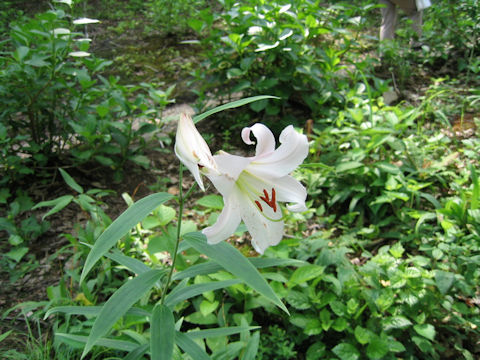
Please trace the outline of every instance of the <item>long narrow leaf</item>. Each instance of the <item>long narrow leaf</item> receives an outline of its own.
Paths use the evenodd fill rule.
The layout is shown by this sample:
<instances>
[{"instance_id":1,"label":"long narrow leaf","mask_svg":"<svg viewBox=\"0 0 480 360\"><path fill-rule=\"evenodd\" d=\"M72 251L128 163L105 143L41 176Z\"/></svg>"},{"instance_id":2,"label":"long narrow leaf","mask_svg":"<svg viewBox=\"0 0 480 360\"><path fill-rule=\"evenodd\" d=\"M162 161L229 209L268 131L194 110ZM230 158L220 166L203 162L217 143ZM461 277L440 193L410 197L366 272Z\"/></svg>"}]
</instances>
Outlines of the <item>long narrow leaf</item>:
<instances>
[{"instance_id":1,"label":"long narrow leaf","mask_svg":"<svg viewBox=\"0 0 480 360\"><path fill-rule=\"evenodd\" d=\"M65 195L53 200L45 201L39 203L35 205L32 209L36 209L41 207L50 206L54 206L53 208L49 210L46 214L43 215L42 220L51 215L56 213L60 211L72 202L74 198L72 195Z\"/></svg>"},{"instance_id":2,"label":"long narrow leaf","mask_svg":"<svg viewBox=\"0 0 480 360\"><path fill-rule=\"evenodd\" d=\"M184 351L188 354L195 360L210 360L210 358L206 352L196 343L188 336L185 334L177 331L175 337L177 345Z\"/></svg>"},{"instance_id":3,"label":"long narrow leaf","mask_svg":"<svg viewBox=\"0 0 480 360\"><path fill-rule=\"evenodd\" d=\"M147 352L149 348L149 344L144 344L137 347L137 348L129 352L123 359L124 360L138 360L143 359L143 355Z\"/></svg>"},{"instance_id":4,"label":"long narrow leaf","mask_svg":"<svg viewBox=\"0 0 480 360\"><path fill-rule=\"evenodd\" d=\"M47 311L44 317L45 320L51 315L57 313L61 313L69 315L81 315L90 317L98 316L103 308L102 306L58 306ZM130 308L126 314L133 316L151 316L151 313L147 311L140 308Z\"/></svg>"},{"instance_id":5,"label":"long narrow leaf","mask_svg":"<svg viewBox=\"0 0 480 360\"><path fill-rule=\"evenodd\" d=\"M159 304L154 307L151 323L151 339L150 343L151 355L151 360L171 360L173 353L175 337L175 325L173 313L165 304Z\"/></svg>"},{"instance_id":6,"label":"long narrow leaf","mask_svg":"<svg viewBox=\"0 0 480 360\"><path fill-rule=\"evenodd\" d=\"M258 350L260 334L259 330L250 337L242 357L241 356L241 360L255 360Z\"/></svg>"},{"instance_id":7,"label":"long narrow leaf","mask_svg":"<svg viewBox=\"0 0 480 360\"><path fill-rule=\"evenodd\" d=\"M97 342L99 338L103 337L112 328L116 321L126 313L128 309L144 295L160 278L165 272L161 270L149 270L151 271L139 275L126 283L115 292L104 305L94 323L82 355L82 359L86 355Z\"/></svg>"},{"instance_id":8,"label":"long narrow leaf","mask_svg":"<svg viewBox=\"0 0 480 360\"><path fill-rule=\"evenodd\" d=\"M231 280L218 281L206 283L192 285L182 288L177 291L176 292L174 288L171 293L169 293L165 299L165 305L172 307L178 303L182 301L193 297L201 294L205 292L227 287L242 282L238 279L229 279Z\"/></svg>"},{"instance_id":9,"label":"long narrow leaf","mask_svg":"<svg viewBox=\"0 0 480 360\"><path fill-rule=\"evenodd\" d=\"M202 339L210 337L228 336L230 335L237 334L244 331L249 331L261 328L258 326L236 326L234 327L224 327L211 329L201 330L190 331L186 333L190 338L195 339L199 338Z\"/></svg>"},{"instance_id":10,"label":"long narrow leaf","mask_svg":"<svg viewBox=\"0 0 480 360\"><path fill-rule=\"evenodd\" d=\"M174 274L173 276L173 280L181 280L186 278L190 278L199 275L205 275L217 272L223 269L220 265L212 261L207 262L198 264L191 266L186 269Z\"/></svg>"},{"instance_id":11,"label":"long narrow leaf","mask_svg":"<svg viewBox=\"0 0 480 360\"><path fill-rule=\"evenodd\" d=\"M67 185L69 185L72 189L81 194L84 192L83 188L64 170L60 168L59 169L60 173Z\"/></svg>"},{"instance_id":12,"label":"long narrow leaf","mask_svg":"<svg viewBox=\"0 0 480 360\"><path fill-rule=\"evenodd\" d=\"M222 242L215 245L211 245L207 244L205 236L199 232L195 232L184 235L184 240L190 244L194 248L198 251L206 255L211 259L215 261L225 269L243 281L255 290L264 296L288 314L288 310L278 297L273 290L251 262L245 257L234 247L226 242Z\"/></svg>"},{"instance_id":13,"label":"long narrow leaf","mask_svg":"<svg viewBox=\"0 0 480 360\"><path fill-rule=\"evenodd\" d=\"M198 264L191 266L186 269L174 274L173 277L174 280L181 280L186 278L190 278L199 275L205 275L217 272L223 269L219 264L213 261L209 261L207 262ZM305 261L293 259L267 258L247 258L256 268L263 268L277 266L297 266L295 267L303 266L307 264Z\"/></svg>"},{"instance_id":14,"label":"long narrow leaf","mask_svg":"<svg viewBox=\"0 0 480 360\"><path fill-rule=\"evenodd\" d=\"M87 257L80 279L80 283L82 283L86 276L97 261L120 239L133 227L142 220L158 206L172 198L172 195L165 193L157 193L148 196L136 202L118 217L99 237L96 241L93 248Z\"/></svg>"},{"instance_id":15,"label":"long narrow leaf","mask_svg":"<svg viewBox=\"0 0 480 360\"><path fill-rule=\"evenodd\" d=\"M256 96L242 99L225 104L214 108L196 116L193 119L193 123L197 123L207 117L215 113L229 109L245 105L246 104L260 100L267 99L279 99L278 97L267 95L259 95L261 96Z\"/></svg>"},{"instance_id":16,"label":"long narrow leaf","mask_svg":"<svg viewBox=\"0 0 480 360\"><path fill-rule=\"evenodd\" d=\"M130 351L135 350L138 346L138 344L132 342L121 340L110 339L104 338L99 338L96 345L106 347L112 349L124 351ZM55 337L64 342L72 342L80 344L85 344L88 340L87 336L67 334L65 333L56 333Z\"/></svg>"}]
</instances>

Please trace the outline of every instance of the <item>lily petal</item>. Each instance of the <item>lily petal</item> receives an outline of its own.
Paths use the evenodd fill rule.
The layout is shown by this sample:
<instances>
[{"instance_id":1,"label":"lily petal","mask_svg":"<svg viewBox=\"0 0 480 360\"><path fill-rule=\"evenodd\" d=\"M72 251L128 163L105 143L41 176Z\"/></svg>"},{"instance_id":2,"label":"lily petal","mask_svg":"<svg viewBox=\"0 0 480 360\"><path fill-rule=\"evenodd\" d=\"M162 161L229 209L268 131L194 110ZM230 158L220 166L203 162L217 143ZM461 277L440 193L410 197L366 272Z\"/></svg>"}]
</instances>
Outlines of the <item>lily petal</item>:
<instances>
[{"instance_id":1,"label":"lily petal","mask_svg":"<svg viewBox=\"0 0 480 360\"><path fill-rule=\"evenodd\" d=\"M233 193L227 198L224 197L224 207L222 211L218 217L216 223L212 226L206 228L201 231L207 238L208 244L216 244L228 238L234 233L241 221L241 215L239 209L238 198L238 194Z\"/></svg>"},{"instance_id":2,"label":"lily petal","mask_svg":"<svg viewBox=\"0 0 480 360\"><path fill-rule=\"evenodd\" d=\"M263 191L263 189L270 189L274 188L276 193L276 200L279 202L293 203L293 205L287 205L287 210L294 212L301 212L307 210L305 203L307 192L304 186L296 179L290 176L286 176L279 178L274 178L266 177L260 178L248 172L248 167L242 176L251 187Z\"/></svg>"},{"instance_id":3,"label":"lily petal","mask_svg":"<svg viewBox=\"0 0 480 360\"><path fill-rule=\"evenodd\" d=\"M283 130L280 136L280 140L281 144L275 151L264 156L257 156L254 158L249 166L248 170L260 177L270 177L270 178L286 176L298 167L308 155L309 144L306 136L295 131L292 125L290 125Z\"/></svg>"},{"instance_id":4,"label":"lily petal","mask_svg":"<svg viewBox=\"0 0 480 360\"><path fill-rule=\"evenodd\" d=\"M272 221L265 216L259 211L258 207L245 196L240 196L239 201L240 205L239 208L241 216L252 238L251 242L254 248L258 253L263 254L266 248L270 246L276 245L281 241L283 234L284 224L282 220Z\"/></svg>"},{"instance_id":5,"label":"lily petal","mask_svg":"<svg viewBox=\"0 0 480 360\"><path fill-rule=\"evenodd\" d=\"M272 153L275 149L276 144L274 135L266 126L260 123L256 123L251 127L246 127L242 129L241 135L243 140L247 145L251 145L256 143L250 139L250 135L253 131L253 134L257 140L256 151L256 156L260 156Z\"/></svg>"}]
</instances>

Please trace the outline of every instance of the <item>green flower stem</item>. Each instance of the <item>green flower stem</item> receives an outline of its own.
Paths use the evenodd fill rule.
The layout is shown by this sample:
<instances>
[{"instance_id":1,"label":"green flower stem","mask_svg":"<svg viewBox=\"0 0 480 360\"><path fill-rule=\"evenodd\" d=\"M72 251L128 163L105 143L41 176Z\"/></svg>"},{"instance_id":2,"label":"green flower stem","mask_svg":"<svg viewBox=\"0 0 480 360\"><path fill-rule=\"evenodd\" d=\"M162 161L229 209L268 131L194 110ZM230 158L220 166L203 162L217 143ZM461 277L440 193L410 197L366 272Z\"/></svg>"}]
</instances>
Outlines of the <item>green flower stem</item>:
<instances>
[{"instance_id":1,"label":"green flower stem","mask_svg":"<svg viewBox=\"0 0 480 360\"><path fill-rule=\"evenodd\" d=\"M177 233L175 247L174 252L172 256L172 262L171 266L161 297L160 303L163 304L167 292L170 285L171 280L175 266L181 234L181 229L183 214L183 210L185 201L191 193L195 187L195 183L188 191L184 197L183 192L183 172L184 168L182 163L180 163L179 172L179 197L178 195L179 203L179 207L178 220Z\"/></svg>"}]
</instances>

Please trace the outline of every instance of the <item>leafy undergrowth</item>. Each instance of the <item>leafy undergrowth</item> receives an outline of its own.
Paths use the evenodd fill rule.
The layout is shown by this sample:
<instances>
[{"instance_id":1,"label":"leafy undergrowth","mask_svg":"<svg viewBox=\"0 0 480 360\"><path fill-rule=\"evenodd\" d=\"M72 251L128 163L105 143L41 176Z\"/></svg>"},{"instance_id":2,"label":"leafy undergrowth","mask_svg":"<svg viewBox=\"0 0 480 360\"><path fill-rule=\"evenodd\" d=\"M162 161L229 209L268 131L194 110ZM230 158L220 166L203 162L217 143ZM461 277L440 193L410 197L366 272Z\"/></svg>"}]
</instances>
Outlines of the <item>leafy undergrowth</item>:
<instances>
[{"instance_id":1,"label":"leafy undergrowth","mask_svg":"<svg viewBox=\"0 0 480 360\"><path fill-rule=\"evenodd\" d=\"M228 12L214 5L216 18L211 20L207 2L199 1L197 19L165 20L166 30L159 31L163 0L125 2L106 15L111 2L104 0L90 4L105 22L90 32L97 41L89 49L113 60L113 66L104 76L121 74L120 84L151 82L180 83L169 96L192 100L191 88L200 110L212 96L225 99L270 92L283 98L221 113L198 125L213 148L246 152L252 149L239 148L241 128L260 120L276 129L293 122L310 137L310 156L294 175L307 186L309 211L301 214L285 213L287 226L285 239L255 261L278 265L260 267L260 272L289 310L289 316L242 282L200 294L174 305L175 318L184 333L227 326L244 327L238 335L196 338L196 344L213 358L264 359L472 359L480 357L480 270L480 200L478 123L480 102L475 22L451 23L441 37L435 20L451 7L438 7L426 13L425 46L415 52L408 50L409 32L401 28L398 41L384 49L384 65L378 70L375 40L361 34L371 35L378 19L371 9L375 2L365 1L363 8L345 4L311 10L311 3L299 2L305 9L295 18L287 4L268 4L253 11L254 6L232 4ZM157 207L116 244L113 254L100 260L84 283L78 281L91 246L109 224L133 202L157 191L178 195L178 163L171 150L173 133L161 135L163 151L148 151L151 143L142 143L141 163L106 164L90 161L63 168L65 172L42 172L36 182L24 180L0 189L2 238L0 305L3 313L0 343L3 358L79 359L99 310L118 288L132 280L132 263L154 269L165 269L170 264L177 226L178 205L174 200ZM144 294L132 310L115 323L102 346L94 347L91 358L124 358L149 342L151 331L148 314L162 294L162 283ZM213 224L223 206L222 198L207 190L209 194L193 193L184 213L183 234ZM132 94L109 79L111 92L99 107L84 108L102 117L110 104L114 114L119 103L133 109ZM177 287L236 281L230 273L217 268L174 281ZM180 272L208 261L196 249L181 250L176 268ZM229 241L247 257L256 257L243 226ZM465 1L451 13L458 17L463 10L479 11L473 2ZM111 148L106 135L92 143L107 155ZM400 99L387 106L382 96L392 89ZM141 99L150 105L157 94L152 87L143 86L150 97ZM460 25L465 30L461 45L453 41ZM309 56L290 58L286 47ZM263 34L252 35L251 26L265 26ZM269 31L265 22L276 21L282 25ZM178 44L195 37L199 45ZM317 31L312 41L305 29ZM288 31L301 29L302 37ZM313 10L318 17L303 16ZM89 95L105 90L95 87ZM125 149L138 144L134 138ZM194 1L185 1L184 6L193 6ZM187 179L186 191L194 180ZM284 43L273 47L277 38Z\"/></svg>"}]
</instances>

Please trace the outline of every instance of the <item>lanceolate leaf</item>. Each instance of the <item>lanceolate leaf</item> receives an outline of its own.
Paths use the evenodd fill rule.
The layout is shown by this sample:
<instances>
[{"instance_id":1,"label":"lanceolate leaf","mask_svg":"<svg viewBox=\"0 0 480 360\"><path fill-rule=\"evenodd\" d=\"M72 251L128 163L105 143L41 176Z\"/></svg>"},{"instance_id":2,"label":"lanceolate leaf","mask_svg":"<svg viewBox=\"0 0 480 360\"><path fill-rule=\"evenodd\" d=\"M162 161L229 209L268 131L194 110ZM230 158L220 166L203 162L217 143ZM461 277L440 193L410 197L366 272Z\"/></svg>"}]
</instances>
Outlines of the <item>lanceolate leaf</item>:
<instances>
[{"instance_id":1,"label":"lanceolate leaf","mask_svg":"<svg viewBox=\"0 0 480 360\"><path fill-rule=\"evenodd\" d=\"M164 270L150 270L150 271L139 275L121 286L109 299L104 305L94 323L82 355L82 359L87 354L100 338L107 334L117 320L125 314L131 306L141 298L160 278L164 274Z\"/></svg>"},{"instance_id":2,"label":"lanceolate leaf","mask_svg":"<svg viewBox=\"0 0 480 360\"><path fill-rule=\"evenodd\" d=\"M192 357L192 359L199 360L210 360L210 358L205 351L186 334L180 332L176 332L176 336L175 337L177 345L184 351Z\"/></svg>"},{"instance_id":3,"label":"lanceolate leaf","mask_svg":"<svg viewBox=\"0 0 480 360\"><path fill-rule=\"evenodd\" d=\"M157 304L154 309L151 320L151 339L150 344L151 354L151 358L155 360L171 360L173 352L175 339L175 323L172 311L165 304Z\"/></svg>"},{"instance_id":4,"label":"lanceolate leaf","mask_svg":"<svg viewBox=\"0 0 480 360\"><path fill-rule=\"evenodd\" d=\"M177 291L174 289L169 293L165 299L165 304L170 307L174 306L178 303L182 301L201 294L208 291L211 291L230 286L238 283L241 281L238 279L230 279L232 280L217 281L206 283L192 285L182 288Z\"/></svg>"},{"instance_id":5,"label":"lanceolate leaf","mask_svg":"<svg viewBox=\"0 0 480 360\"><path fill-rule=\"evenodd\" d=\"M157 193L148 196L136 202L118 217L99 237L96 241L93 248L87 258L80 279L81 284L95 263L120 239L134 226L142 220L158 206L172 198L172 195L165 193Z\"/></svg>"},{"instance_id":6,"label":"lanceolate leaf","mask_svg":"<svg viewBox=\"0 0 480 360\"><path fill-rule=\"evenodd\" d=\"M195 232L184 235L184 240L198 251L206 255L220 265L225 269L243 281L283 310L288 314L288 310L278 297L273 290L251 262L245 257L233 246L225 242L214 245L207 244L206 237L201 233Z\"/></svg>"},{"instance_id":7,"label":"lanceolate leaf","mask_svg":"<svg viewBox=\"0 0 480 360\"><path fill-rule=\"evenodd\" d=\"M235 101L222 105L210 110L198 115L193 118L193 122L196 123L213 114L224 110L242 106L249 103L260 100L267 99L278 99L278 97L267 95L259 95L261 96L256 96L242 99Z\"/></svg>"}]
</instances>

